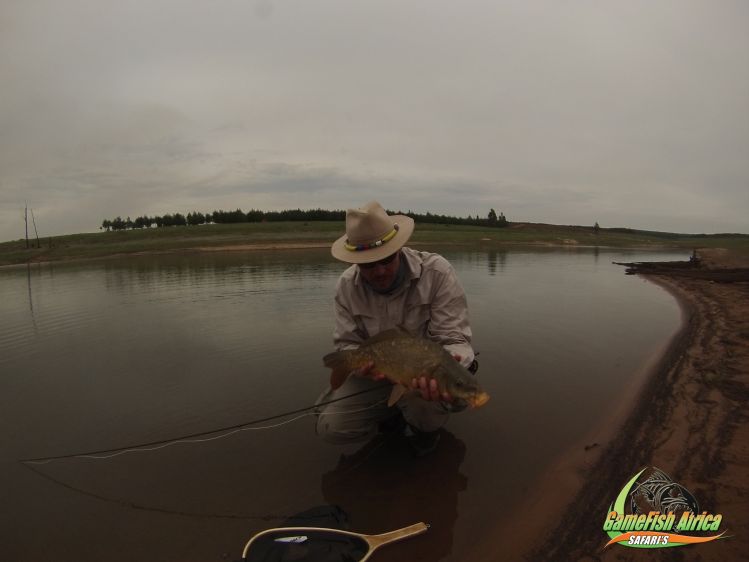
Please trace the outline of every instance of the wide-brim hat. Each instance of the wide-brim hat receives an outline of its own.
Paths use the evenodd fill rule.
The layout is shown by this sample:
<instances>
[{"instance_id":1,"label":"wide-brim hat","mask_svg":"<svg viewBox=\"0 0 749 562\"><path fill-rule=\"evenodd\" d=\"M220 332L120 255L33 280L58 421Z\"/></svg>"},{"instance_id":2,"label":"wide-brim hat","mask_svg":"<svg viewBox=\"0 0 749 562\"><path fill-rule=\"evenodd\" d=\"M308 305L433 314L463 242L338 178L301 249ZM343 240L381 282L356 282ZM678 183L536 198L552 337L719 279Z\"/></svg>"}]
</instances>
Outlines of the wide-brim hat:
<instances>
[{"instance_id":1,"label":"wide-brim hat","mask_svg":"<svg viewBox=\"0 0 749 562\"><path fill-rule=\"evenodd\" d=\"M346 234L334 242L331 249L332 256L341 261L354 264L372 263L383 259L396 252L407 242L414 230L414 219L404 215L388 215L381 205L374 200L360 208L346 210Z\"/></svg>"}]
</instances>

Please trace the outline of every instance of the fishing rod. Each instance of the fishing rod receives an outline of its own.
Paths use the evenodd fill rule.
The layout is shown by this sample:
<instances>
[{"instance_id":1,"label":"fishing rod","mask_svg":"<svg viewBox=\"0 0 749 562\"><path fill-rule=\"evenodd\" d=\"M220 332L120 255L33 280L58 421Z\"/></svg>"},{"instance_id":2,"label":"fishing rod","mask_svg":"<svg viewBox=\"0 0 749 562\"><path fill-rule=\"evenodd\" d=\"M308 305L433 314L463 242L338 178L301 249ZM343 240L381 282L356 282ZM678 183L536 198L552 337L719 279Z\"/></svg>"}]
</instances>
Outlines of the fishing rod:
<instances>
[{"instance_id":1,"label":"fishing rod","mask_svg":"<svg viewBox=\"0 0 749 562\"><path fill-rule=\"evenodd\" d=\"M21 459L17 462L24 464L46 464L54 461L73 458L106 459L132 452L143 452L156 450L180 443L195 443L215 440L227 437L241 431L252 429L268 429L286 424L311 414L310 410L345 400L349 398L382 389L389 386L389 382L375 387L355 392L345 396L283 413L211 430L184 435L179 437L120 447L54 456ZM292 416L297 414L303 414L299 416L275 425L257 428L251 427L258 424ZM340 414L353 413L369 409L379 404L379 402L361 409L349 412L340 412ZM204 439L199 439L216 433L221 433L221 435ZM335 415L339 412L333 412L327 415ZM321 412L316 415L325 415L327 413Z\"/></svg>"}]
</instances>

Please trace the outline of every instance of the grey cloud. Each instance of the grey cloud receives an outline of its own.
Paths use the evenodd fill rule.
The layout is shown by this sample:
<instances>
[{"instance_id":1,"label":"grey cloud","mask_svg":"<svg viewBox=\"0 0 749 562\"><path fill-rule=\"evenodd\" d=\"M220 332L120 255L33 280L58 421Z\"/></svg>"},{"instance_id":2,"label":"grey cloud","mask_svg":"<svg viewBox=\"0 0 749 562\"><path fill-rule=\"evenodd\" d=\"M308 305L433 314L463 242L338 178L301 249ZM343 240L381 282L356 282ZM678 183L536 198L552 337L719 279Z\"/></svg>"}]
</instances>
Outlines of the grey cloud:
<instances>
[{"instance_id":1,"label":"grey cloud","mask_svg":"<svg viewBox=\"0 0 749 562\"><path fill-rule=\"evenodd\" d=\"M748 6L745 2L706 3L696 0L600 2L398 2L394 0L353 4L345 0L225 2L220 9L198 1L128 2L73 0L63 3L50 1L2 4L0 22L0 239L18 237L18 209L27 199L52 233L94 230L102 217L118 214L161 213L187 208L350 206L377 196L387 207L466 215L500 207L511 219L567 223L591 223L683 231L749 231L747 217L749 123Z\"/></svg>"}]
</instances>

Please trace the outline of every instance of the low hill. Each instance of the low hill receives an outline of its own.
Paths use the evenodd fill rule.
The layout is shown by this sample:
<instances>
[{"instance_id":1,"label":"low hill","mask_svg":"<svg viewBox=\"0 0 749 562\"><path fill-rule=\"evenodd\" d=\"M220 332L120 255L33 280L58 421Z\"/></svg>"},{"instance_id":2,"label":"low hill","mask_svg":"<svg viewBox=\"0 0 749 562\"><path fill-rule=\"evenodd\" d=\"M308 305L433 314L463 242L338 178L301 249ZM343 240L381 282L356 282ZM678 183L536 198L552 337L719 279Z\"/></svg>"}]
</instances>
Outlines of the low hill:
<instances>
[{"instance_id":1,"label":"low hill","mask_svg":"<svg viewBox=\"0 0 749 562\"><path fill-rule=\"evenodd\" d=\"M344 225L339 221L298 222L294 221L163 227L50 237L41 238L39 247L26 248L24 239L0 243L0 266L33 262L98 258L126 254L201 251L223 249L250 249L329 245L343 233ZM495 246L524 245L636 248L683 248L690 251L695 248L749 249L749 234L684 234L636 230L624 228L595 228L587 226L568 226L534 223L511 223L505 228L425 223L419 222L410 243L414 247L452 244L477 248ZM36 240L28 242L36 247Z\"/></svg>"}]
</instances>

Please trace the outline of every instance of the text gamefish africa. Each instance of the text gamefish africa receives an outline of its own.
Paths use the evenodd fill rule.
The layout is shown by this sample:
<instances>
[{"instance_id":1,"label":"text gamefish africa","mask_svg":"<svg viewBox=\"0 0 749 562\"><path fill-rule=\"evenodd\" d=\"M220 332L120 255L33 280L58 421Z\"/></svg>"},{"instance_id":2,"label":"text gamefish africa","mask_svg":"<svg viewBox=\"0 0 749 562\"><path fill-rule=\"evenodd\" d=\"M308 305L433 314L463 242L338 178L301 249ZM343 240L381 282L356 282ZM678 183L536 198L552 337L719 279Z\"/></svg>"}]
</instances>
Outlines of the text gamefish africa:
<instances>
[{"instance_id":1,"label":"text gamefish africa","mask_svg":"<svg viewBox=\"0 0 749 562\"><path fill-rule=\"evenodd\" d=\"M636 531L659 531L672 529L676 518L673 512L666 514L656 511L652 511L647 514L620 514L615 511L610 511L603 526L603 531L619 531L623 532ZM676 531L718 531L722 519L722 514L713 515L706 512L696 516L689 512L684 512L679 520Z\"/></svg>"}]
</instances>

